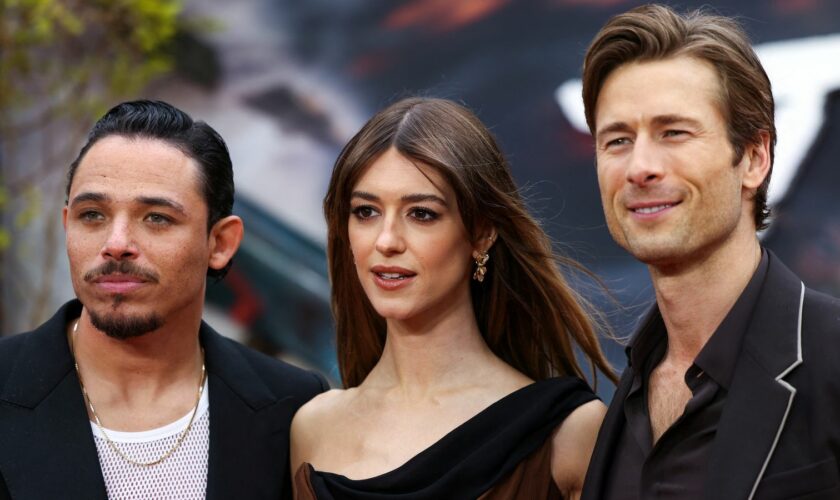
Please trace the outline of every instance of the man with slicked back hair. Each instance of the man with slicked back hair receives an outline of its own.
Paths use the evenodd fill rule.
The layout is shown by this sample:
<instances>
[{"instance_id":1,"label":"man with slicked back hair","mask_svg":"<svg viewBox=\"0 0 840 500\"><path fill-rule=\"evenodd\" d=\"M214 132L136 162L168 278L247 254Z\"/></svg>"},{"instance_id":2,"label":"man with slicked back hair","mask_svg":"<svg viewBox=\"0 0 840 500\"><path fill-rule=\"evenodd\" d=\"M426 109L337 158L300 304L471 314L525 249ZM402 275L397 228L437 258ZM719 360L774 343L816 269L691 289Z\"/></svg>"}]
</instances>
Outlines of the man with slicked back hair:
<instances>
[{"instance_id":1,"label":"man with slicked back hair","mask_svg":"<svg viewBox=\"0 0 840 500\"><path fill-rule=\"evenodd\" d=\"M232 163L225 143L215 130L164 101L135 101L116 105L96 123L67 175L66 203L62 213L72 283L76 296L36 330L0 339L0 499L103 499L107 498L250 499L291 498L288 446L290 422L298 407L328 387L321 377L260 354L218 334L202 320L207 279L223 279L243 237L243 222L232 213L234 190Z\"/></svg>"}]
</instances>

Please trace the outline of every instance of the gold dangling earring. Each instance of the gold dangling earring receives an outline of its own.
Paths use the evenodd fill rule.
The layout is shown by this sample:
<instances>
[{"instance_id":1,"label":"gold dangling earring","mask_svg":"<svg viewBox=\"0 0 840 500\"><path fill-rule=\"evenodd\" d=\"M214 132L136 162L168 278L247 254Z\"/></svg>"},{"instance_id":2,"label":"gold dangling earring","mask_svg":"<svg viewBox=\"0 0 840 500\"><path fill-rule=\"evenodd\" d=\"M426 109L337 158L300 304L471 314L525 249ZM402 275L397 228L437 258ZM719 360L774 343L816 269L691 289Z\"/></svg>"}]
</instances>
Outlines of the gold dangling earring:
<instances>
[{"instance_id":1,"label":"gold dangling earring","mask_svg":"<svg viewBox=\"0 0 840 500\"><path fill-rule=\"evenodd\" d=\"M489 259L489 254L486 252L481 252L478 256L474 258L475 263L476 267L475 271L473 275L473 279L481 283L484 279L487 269L486 264Z\"/></svg>"}]
</instances>

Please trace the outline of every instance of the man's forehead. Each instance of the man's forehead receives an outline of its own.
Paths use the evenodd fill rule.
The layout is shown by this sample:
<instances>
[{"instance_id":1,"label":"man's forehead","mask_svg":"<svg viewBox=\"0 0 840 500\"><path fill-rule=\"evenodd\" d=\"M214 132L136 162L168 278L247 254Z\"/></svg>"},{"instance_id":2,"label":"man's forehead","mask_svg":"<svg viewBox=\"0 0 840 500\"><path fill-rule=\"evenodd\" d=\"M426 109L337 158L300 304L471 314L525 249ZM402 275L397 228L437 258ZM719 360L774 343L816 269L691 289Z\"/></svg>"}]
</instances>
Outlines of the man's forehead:
<instances>
[{"instance_id":1,"label":"man's forehead","mask_svg":"<svg viewBox=\"0 0 840 500\"><path fill-rule=\"evenodd\" d=\"M723 111L720 81L717 71L710 62L690 56L679 56L649 61L635 61L623 64L610 73L600 91L595 113L598 130L615 122L625 121L630 117L673 121L674 117L697 119L699 114L709 110L719 113Z\"/></svg>"},{"instance_id":2,"label":"man's forehead","mask_svg":"<svg viewBox=\"0 0 840 500\"><path fill-rule=\"evenodd\" d=\"M71 198L74 192L85 191L100 192L104 190L150 190L164 192L179 192L184 196L201 195L199 167L195 161L173 145L161 139L128 137L115 135L106 137L93 144L82 159L77 168L71 186Z\"/></svg>"},{"instance_id":3,"label":"man's forehead","mask_svg":"<svg viewBox=\"0 0 840 500\"><path fill-rule=\"evenodd\" d=\"M601 91L612 80L627 74L640 74L643 78L660 77L664 75L676 82L692 80L699 76L703 77L717 89L721 82L718 70L713 63L706 59L689 54L679 54L665 57L650 59L632 60L619 64L610 71L603 81Z\"/></svg>"},{"instance_id":4,"label":"man's forehead","mask_svg":"<svg viewBox=\"0 0 840 500\"><path fill-rule=\"evenodd\" d=\"M127 146L132 146L140 148L152 148L167 149L180 154L186 156L174 143L163 138L145 136L143 135L130 135L115 133L103 137L96 141L90 148L88 154L95 149L105 149L109 150L118 149Z\"/></svg>"}]
</instances>

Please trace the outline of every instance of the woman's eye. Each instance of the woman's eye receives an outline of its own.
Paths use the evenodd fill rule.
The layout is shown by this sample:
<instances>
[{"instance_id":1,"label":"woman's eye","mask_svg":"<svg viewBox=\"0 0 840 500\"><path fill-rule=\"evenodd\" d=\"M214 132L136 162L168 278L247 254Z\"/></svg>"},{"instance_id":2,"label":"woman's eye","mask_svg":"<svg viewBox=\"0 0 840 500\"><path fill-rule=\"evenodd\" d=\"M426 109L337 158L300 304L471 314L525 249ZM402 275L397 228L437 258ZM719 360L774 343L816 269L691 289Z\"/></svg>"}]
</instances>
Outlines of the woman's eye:
<instances>
[{"instance_id":1,"label":"woman's eye","mask_svg":"<svg viewBox=\"0 0 840 500\"><path fill-rule=\"evenodd\" d=\"M377 214L376 210L372 207L367 205L363 205L353 208L352 211L353 215L359 219L363 219L362 220L370 218Z\"/></svg>"},{"instance_id":2,"label":"woman's eye","mask_svg":"<svg viewBox=\"0 0 840 500\"><path fill-rule=\"evenodd\" d=\"M438 214L430 209L422 208L415 208L410 211L410 216L420 221L426 222L427 221L432 221L438 218Z\"/></svg>"}]
</instances>

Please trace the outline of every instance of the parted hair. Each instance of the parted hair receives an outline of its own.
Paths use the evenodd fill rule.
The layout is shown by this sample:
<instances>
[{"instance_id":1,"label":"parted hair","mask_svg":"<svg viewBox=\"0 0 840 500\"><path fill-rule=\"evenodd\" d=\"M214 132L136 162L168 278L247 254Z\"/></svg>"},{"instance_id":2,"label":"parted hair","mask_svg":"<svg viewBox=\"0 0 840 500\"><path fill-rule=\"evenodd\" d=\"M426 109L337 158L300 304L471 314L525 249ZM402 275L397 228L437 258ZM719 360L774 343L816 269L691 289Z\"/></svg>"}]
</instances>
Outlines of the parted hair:
<instances>
[{"instance_id":1,"label":"parted hair","mask_svg":"<svg viewBox=\"0 0 840 500\"><path fill-rule=\"evenodd\" d=\"M729 140L734 150L733 165L740 161L747 145L760 142L760 132L769 133L771 169L754 196L754 222L758 230L767 228L770 212L767 202L767 192L770 180L776 135L774 120L774 102L769 79L750 43L748 36L736 20L698 10L681 15L665 5L651 4L638 7L610 19L594 38L585 55L583 70L583 99L588 127L594 136L596 129L595 114L599 93L610 74L621 65L684 56L693 57L710 63L716 70L720 85L720 108L727 123Z\"/></svg>"},{"instance_id":2,"label":"parted hair","mask_svg":"<svg viewBox=\"0 0 840 500\"><path fill-rule=\"evenodd\" d=\"M471 298L479 328L490 349L503 360L534 380L560 375L585 376L575 357L575 345L590 362L594 380L597 368L615 383L616 377L600 348L589 304L570 287L560 268L583 269L577 262L555 255L550 240L538 223L528 212L512 177L506 160L493 136L471 111L449 100L429 98L408 98L395 103L374 115L342 150L336 161L324 203L324 210L328 228L327 245L328 264L332 288L332 307L336 325L339 368L345 387L359 386L378 361L385 346L386 325L368 300L357 275L348 238L351 192L369 165L391 147L410 160L435 168L455 191L460 214L468 234L477 239L482 229L493 225L498 238L489 251L488 271L483 283L471 281Z\"/></svg>"}]
</instances>

